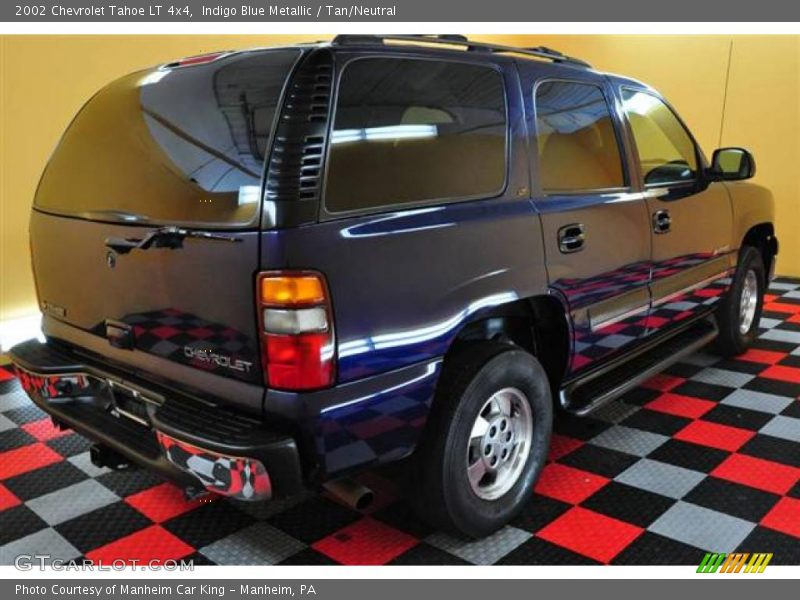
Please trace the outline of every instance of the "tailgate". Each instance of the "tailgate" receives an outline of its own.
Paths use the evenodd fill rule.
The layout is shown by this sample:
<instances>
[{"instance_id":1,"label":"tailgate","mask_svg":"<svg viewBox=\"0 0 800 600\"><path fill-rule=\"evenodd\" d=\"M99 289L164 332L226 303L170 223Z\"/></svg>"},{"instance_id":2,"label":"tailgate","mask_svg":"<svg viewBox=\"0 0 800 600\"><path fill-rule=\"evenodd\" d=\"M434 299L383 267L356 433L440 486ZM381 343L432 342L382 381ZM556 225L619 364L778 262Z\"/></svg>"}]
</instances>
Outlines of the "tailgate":
<instances>
[{"instance_id":1,"label":"tailgate","mask_svg":"<svg viewBox=\"0 0 800 600\"><path fill-rule=\"evenodd\" d=\"M114 359L141 369L152 364L153 358L249 383L263 383L260 363L254 284L259 265L258 225L261 208L263 167L286 81L300 53L286 49L241 53L131 74L104 88L89 101L67 130L45 171L37 193L30 229L33 263L41 308L48 317L72 326L76 333L72 342L84 345L85 334L108 339ZM58 327L61 336L71 328ZM169 227L172 234L160 235Z\"/></svg>"}]
</instances>

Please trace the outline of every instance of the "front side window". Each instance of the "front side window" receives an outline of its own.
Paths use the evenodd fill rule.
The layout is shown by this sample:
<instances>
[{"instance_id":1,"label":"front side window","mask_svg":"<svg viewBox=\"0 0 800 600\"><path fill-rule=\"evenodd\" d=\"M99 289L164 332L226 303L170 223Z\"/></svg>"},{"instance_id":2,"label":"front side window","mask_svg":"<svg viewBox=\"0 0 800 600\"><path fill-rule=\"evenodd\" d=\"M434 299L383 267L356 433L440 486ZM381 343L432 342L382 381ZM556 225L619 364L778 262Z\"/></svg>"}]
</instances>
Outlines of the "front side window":
<instances>
[{"instance_id":1,"label":"front side window","mask_svg":"<svg viewBox=\"0 0 800 600\"><path fill-rule=\"evenodd\" d=\"M495 196L504 189L506 168L506 111L502 75L490 67L443 61L389 58L358 59L346 67L340 80L333 131L331 135L325 197L326 209L331 212L362 210L442 200Z\"/></svg>"},{"instance_id":2,"label":"front side window","mask_svg":"<svg viewBox=\"0 0 800 600\"><path fill-rule=\"evenodd\" d=\"M609 108L601 89L596 85L572 82L548 81L538 85L536 89L535 102L540 185L545 192L560 193L618 188L625 186L620 150Z\"/></svg>"},{"instance_id":3,"label":"front side window","mask_svg":"<svg viewBox=\"0 0 800 600\"><path fill-rule=\"evenodd\" d=\"M622 89L623 106L629 122L638 152L641 172L645 184L659 184L695 181L697 172L697 157L695 145L685 128L672 111L662 100L649 93L628 89Z\"/></svg>"}]
</instances>

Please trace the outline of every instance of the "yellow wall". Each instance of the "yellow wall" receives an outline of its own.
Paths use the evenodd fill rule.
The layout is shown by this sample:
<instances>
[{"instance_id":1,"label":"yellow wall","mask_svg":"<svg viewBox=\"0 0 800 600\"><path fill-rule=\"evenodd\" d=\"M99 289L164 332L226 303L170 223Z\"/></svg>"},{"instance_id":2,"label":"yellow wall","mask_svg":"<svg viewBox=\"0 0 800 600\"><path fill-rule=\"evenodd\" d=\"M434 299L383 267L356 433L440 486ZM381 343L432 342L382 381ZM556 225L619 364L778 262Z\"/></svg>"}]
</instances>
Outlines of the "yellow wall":
<instances>
[{"instance_id":1,"label":"yellow wall","mask_svg":"<svg viewBox=\"0 0 800 600\"><path fill-rule=\"evenodd\" d=\"M800 151L800 97L798 93L798 65L800 38L791 36L536 36L473 36L477 39L525 46L546 45L586 59L600 70L620 73L646 81L665 94L689 124L707 154L720 145L744 145L754 152L758 166L757 181L773 189L778 207L778 230L782 244L778 272L800 276L800 211L795 207L800 195L799 173ZM30 205L40 173L66 125L87 98L109 80L136 69L180 57L215 50L290 43L327 37L314 36L0 36L0 321L36 312L34 289L28 259L27 223Z\"/></svg>"}]
</instances>

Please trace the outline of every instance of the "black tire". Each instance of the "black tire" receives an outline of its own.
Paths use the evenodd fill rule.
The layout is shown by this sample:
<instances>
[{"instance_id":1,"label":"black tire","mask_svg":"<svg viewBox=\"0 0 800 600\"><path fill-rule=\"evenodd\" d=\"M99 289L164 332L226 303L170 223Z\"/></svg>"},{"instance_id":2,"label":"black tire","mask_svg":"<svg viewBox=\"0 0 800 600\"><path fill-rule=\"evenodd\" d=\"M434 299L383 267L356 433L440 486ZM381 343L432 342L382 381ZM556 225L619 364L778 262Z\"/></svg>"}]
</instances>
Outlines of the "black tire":
<instances>
[{"instance_id":1,"label":"black tire","mask_svg":"<svg viewBox=\"0 0 800 600\"><path fill-rule=\"evenodd\" d=\"M495 342L470 343L464 350L446 360L428 423L413 460L414 486L410 493L418 515L436 527L452 534L474 538L485 536L499 529L516 516L532 495L534 485L546 461L552 428L553 405L547 376L540 364L531 354L510 344ZM532 426L527 459L518 461L522 466L515 483L499 497L489 500L480 497L473 489L467 476L467 452L473 425L480 411L495 392L506 388L518 389L526 398L531 410Z\"/></svg>"},{"instance_id":2,"label":"black tire","mask_svg":"<svg viewBox=\"0 0 800 600\"><path fill-rule=\"evenodd\" d=\"M763 259L758 249L751 246L743 246L740 251L739 260L730 290L717 309L716 317L719 328L719 335L715 341L713 347L714 352L725 357L737 356L745 352L753 342L757 334L759 322L762 314L764 294L766 286L766 277ZM753 273L758 287L755 314L749 327L744 333L739 329L742 322L740 311L742 297L746 284L748 273Z\"/></svg>"}]
</instances>

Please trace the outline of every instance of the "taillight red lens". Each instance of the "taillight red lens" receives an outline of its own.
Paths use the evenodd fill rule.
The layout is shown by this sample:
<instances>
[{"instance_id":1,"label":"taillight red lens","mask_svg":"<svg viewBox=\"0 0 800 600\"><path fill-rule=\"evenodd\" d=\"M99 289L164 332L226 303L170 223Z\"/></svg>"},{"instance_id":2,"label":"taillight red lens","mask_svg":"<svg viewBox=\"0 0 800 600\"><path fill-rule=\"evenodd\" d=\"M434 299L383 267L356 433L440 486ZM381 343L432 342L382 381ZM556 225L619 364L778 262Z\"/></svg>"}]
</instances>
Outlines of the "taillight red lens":
<instances>
[{"instance_id":1,"label":"taillight red lens","mask_svg":"<svg viewBox=\"0 0 800 600\"><path fill-rule=\"evenodd\" d=\"M321 273L303 272L277 272L260 274L257 282L260 332L262 348L262 360L267 385L273 388L288 390L306 390L322 388L333 384L335 377L335 338L328 290Z\"/></svg>"},{"instance_id":2,"label":"taillight red lens","mask_svg":"<svg viewBox=\"0 0 800 600\"><path fill-rule=\"evenodd\" d=\"M333 367L331 337L329 333L315 333L295 335L266 335L267 360L267 373L269 384L273 387L285 389L309 389L325 387L332 383Z\"/></svg>"}]
</instances>

